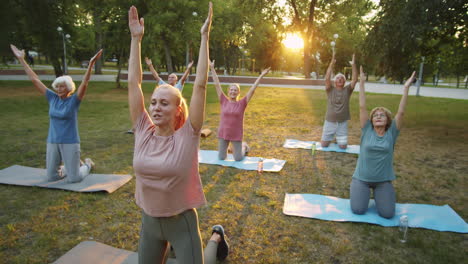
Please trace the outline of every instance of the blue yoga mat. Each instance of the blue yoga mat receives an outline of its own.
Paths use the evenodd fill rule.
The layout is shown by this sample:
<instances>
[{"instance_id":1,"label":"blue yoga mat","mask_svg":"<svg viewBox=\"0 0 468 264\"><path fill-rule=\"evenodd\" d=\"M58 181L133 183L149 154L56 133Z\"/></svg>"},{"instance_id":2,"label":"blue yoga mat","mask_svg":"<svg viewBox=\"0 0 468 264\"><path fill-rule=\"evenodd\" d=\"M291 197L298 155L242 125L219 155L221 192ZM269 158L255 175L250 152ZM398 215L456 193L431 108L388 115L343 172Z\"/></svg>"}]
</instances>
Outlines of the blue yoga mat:
<instances>
[{"instance_id":1,"label":"blue yoga mat","mask_svg":"<svg viewBox=\"0 0 468 264\"><path fill-rule=\"evenodd\" d=\"M396 211L395 216L391 219L386 219L379 216L376 210L374 200L370 200L369 209L364 215L356 215L351 212L349 199L344 199L331 196L327 196L314 194L286 194L283 209L283 214L331 221L346 222L364 222L388 227L391 226L398 226L400 216L407 215L409 220L409 227L429 229L439 231L446 231L462 233L468 233L468 224L448 205L440 206L421 204L396 204Z\"/></svg>"},{"instance_id":2,"label":"blue yoga mat","mask_svg":"<svg viewBox=\"0 0 468 264\"><path fill-rule=\"evenodd\" d=\"M227 166L245 170L257 170L258 166L259 157L252 157L246 156L243 160L239 161L235 161L232 154L228 154L226 160L222 160L218 159L218 151L206 150L199 150L199 163ZM285 160L273 159L267 159L265 158L263 162L263 171L272 172L279 172L283 167L286 162Z\"/></svg>"},{"instance_id":3,"label":"blue yoga mat","mask_svg":"<svg viewBox=\"0 0 468 264\"><path fill-rule=\"evenodd\" d=\"M296 148L311 149L313 144L315 143L316 145L316 150L321 151L328 151L339 152L355 154L359 154L360 149L360 145L348 145L346 149L341 149L336 143L332 143L327 147L322 147L320 142L316 141L303 141L292 139L286 139L286 140L283 146L285 148Z\"/></svg>"}]
</instances>

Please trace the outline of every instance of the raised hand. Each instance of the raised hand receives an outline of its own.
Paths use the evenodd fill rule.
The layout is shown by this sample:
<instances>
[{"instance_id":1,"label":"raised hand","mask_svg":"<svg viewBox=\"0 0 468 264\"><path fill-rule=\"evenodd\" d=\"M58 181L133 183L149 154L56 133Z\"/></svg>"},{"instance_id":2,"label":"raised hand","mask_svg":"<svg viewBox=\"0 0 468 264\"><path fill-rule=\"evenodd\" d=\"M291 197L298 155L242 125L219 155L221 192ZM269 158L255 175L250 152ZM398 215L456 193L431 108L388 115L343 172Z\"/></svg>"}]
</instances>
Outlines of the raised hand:
<instances>
[{"instance_id":1,"label":"raised hand","mask_svg":"<svg viewBox=\"0 0 468 264\"><path fill-rule=\"evenodd\" d=\"M192 60L187 66L188 69L192 67L194 62Z\"/></svg>"},{"instance_id":2,"label":"raised hand","mask_svg":"<svg viewBox=\"0 0 468 264\"><path fill-rule=\"evenodd\" d=\"M354 65L355 63L355 54L352 55L352 59L353 60L349 61L350 65Z\"/></svg>"},{"instance_id":3,"label":"raised hand","mask_svg":"<svg viewBox=\"0 0 468 264\"><path fill-rule=\"evenodd\" d=\"M214 68L215 62L215 60L214 60L210 62L210 67L213 68Z\"/></svg>"},{"instance_id":4,"label":"raised hand","mask_svg":"<svg viewBox=\"0 0 468 264\"><path fill-rule=\"evenodd\" d=\"M270 72L271 67L267 67L269 68L264 69L261 74L261 76L266 76L264 75L268 74L269 70Z\"/></svg>"},{"instance_id":5,"label":"raised hand","mask_svg":"<svg viewBox=\"0 0 468 264\"><path fill-rule=\"evenodd\" d=\"M100 50L90 59L90 63L88 64L93 65L94 65L97 60L101 57L103 50L102 48L101 50Z\"/></svg>"},{"instance_id":6,"label":"raised hand","mask_svg":"<svg viewBox=\"0 0 468 264\"><path fill-rule=\"evenodd\" d=\"M203 34L207 34L211 31L210 30L212 19L213 13L212 6L212 2L209 2L209 6L208 15L200 31L203 36Z\"/></svg>"},{"instance_id":7,"label":"raised hand","mask_svg":"<svg viewBox=\"0 0 468 264\"><path fill-rule=\"evenodd\" d=\"M10 47L15 56L19 61L20 62L29 78L32 82L34 86L40 93L44 95L46 93L47 89L47 88L41 81L38 77L36 73L32 70L25 60L25 58L24 60L25 54L24 50L20 50L15 46L11 44L10 43Z\"/></svg>"},{"instance_id":8,"label":"raised hand","mask_svg":"<svg viewBox=\"0 0 468 264\"><path fill-rule=\"evenodd\" d=\"M152 65L152 60L147 57L145 57L145 61L148 66Z\"/></svg>"},{"instance_id":9,"label":"raised hand","mask_svg":"<svg viewBox=\"0 0 468 264\"><path fill-rule=\"evenodd\" d=\"M138 12L135 6L131 6L129 10L128 16L129 22L129 27L131 34L132 38L139 38L141 39L144 33L144 19L142 18L138 19Z\"/></svg>"},{"instance_id":10,"label":"raised hand","mask_svg":"<svg viewBox=\"0 0 468 264\"><path fill-rule=\"evenodd\" d=\"M416 72L417 71L413 71L413 72L409 79L407 79L407 81L405 83L404 87L409 88L413 82L415 78Z\"/></svg>"},{"instance_id":11,"label":"raised hand","mask_svg":"<svg viewBox=\"0 0 468 264\"><path fill-rule=\"evenodd\" d=\"M20 50L15 46L12 44L10 44L10 47L16 58L17 57L19 59L24 59L25 54L24 50Z\"/></svg>"}]
</instances>

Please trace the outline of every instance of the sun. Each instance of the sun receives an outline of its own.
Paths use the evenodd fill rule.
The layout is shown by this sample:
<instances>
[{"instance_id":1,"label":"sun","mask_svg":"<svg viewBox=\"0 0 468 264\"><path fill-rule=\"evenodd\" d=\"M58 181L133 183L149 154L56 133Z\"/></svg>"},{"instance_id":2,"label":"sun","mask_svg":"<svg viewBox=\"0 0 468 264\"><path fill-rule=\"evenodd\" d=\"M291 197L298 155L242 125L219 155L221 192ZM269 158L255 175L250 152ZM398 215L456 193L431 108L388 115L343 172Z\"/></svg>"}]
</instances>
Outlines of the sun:
<instances>
[{"instance_id":1,"label":"sun","mask_svg":"<svg viewBox=\"0 0 468 264\"><path fill-rule=\"evenodd\" d=\"M303 39L298 34L294 33L287 33L285 38L282 42L285 47L291 49L302 49L304 45Z\"/></svg>"}]
</instances>

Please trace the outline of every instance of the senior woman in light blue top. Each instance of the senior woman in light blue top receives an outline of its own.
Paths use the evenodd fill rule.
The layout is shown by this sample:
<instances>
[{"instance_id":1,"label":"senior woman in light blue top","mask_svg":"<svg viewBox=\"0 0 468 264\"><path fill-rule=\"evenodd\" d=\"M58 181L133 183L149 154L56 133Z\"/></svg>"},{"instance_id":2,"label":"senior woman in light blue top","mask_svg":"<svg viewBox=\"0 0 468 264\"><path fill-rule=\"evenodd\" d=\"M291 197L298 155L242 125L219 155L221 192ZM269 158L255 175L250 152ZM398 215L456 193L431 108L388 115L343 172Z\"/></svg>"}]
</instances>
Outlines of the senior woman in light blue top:
<instances>
[{"instance_id":1,"label":"senior woman in light blue top","mask_svg":"<svg viewBox=\"0 0 468 264\"><path fill-rule=\"evenodd\" d=\"M352 180L350 188L350 202L352 212L356 214L363 214L367 211L370 197L370 189L374 189L374 198L378 214L385 218L392 218L395 213L395 204L396 202L395 193L392 182L396 178L393 166L393 162L394 146L399 135L407 102L409 88L415 77L415 71L406 82L404 86L404 90L397 113L393 122L391 113L387 108L381 107L374 108L369 115L366 107L364 83L365 79L365 75L361 65L360 72L360 90L359 95L360 111L361 139L360 152L357 164Z\"/></svg>"},{"instance_id":2,"label":"senior woman in light blue top","mask_svg":"<svg viewBox=\"0 0 468 264\"><path fill-rule=\"evenodd\" d=\"M75 94L75 85L70 76L63 76L56 78L52 84L53 91L47 88L41 81L33 70L29 67L24 58L25 54L24 50L20 50L13 45L10 45L11 49L16 57L22 65L26 73L36 89L43 95L45 95L49 105L49 113L50 121L47 142L46 164L48 181L56 181L66 177L67 182L72 183L79 182L88 175L94 164L92 160L88 158L82 163L80 159L80 140L78 130L78 123L77 116L80 104L85 95L92 69L96 61L102 55L102 49L91 59L81 84ZM64 166L59 166L63 160Z\"/></svg>"}]
</instances>

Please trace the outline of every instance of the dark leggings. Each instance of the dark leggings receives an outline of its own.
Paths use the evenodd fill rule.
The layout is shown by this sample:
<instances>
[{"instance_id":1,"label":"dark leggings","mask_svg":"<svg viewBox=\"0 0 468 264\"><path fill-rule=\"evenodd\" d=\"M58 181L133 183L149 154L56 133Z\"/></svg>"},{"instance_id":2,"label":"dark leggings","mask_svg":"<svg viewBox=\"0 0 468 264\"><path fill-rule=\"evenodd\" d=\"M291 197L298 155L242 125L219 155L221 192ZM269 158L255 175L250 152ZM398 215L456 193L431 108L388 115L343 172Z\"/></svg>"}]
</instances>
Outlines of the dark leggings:
<instances>
[{"instance_id":1,"label":"dark leggings","mask_svg":"<svg viewBox=\"0 0 468 264\"><path fill-rule=\"evenodd\" d=\"M378 214L382 217L387 218L392 218L395 213L395 206L396 200L395 195L395 191L391 182L392 181L378 182L367 182L363 181L353 178L351 183L350 190L350 199L351 209L353 213L358 214L363 214L367 211L370 198L370 189L374 189L374 197L377 210Z\"/></svg>"},{"instance_id":2,"label":"dark leggings","mask_svg":"<svg viewBox=\"0 0 468 264\"><path fill-rule=\"evenodd\" d=\"M142 211L142 223L138 251L138 258L139 264L155 264L164 263L166 251L169 243L171 244L174 250L176 257L178 263L191 263L195 264L212 263L216 263L217 242L210 240L207 245L204 256L203 255L201 236L199 230L197 213L195 209L190 209L178 215L170 217L151 217Z\"/></svg>"}]
</instances>

